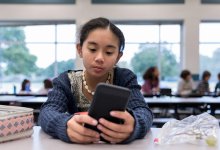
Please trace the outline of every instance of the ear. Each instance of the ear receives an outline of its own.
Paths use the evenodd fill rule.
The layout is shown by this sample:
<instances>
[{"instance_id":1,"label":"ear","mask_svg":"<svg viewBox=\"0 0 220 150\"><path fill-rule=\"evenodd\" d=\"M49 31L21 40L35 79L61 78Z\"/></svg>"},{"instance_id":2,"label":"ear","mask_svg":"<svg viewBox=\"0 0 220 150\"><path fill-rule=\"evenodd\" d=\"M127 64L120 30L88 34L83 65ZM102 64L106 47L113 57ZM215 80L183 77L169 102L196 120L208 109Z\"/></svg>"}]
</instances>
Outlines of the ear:
<instances>
[{"instance_id":1,"label":"ear","mask_svg":"<svg viewBox=\"0 0 220 150\"><path fill-rule=\"evenodd\" d=\"M80 57L81 59L82 57L82 46L79 44L77 44L76 47L78 53Z\"/></svg>"},{"instance_id":2,"label":"ear","mask_svg":"<svg viewBox=\"0 0 220 150\"><path fill-rule=\"evenodd\" d=\"M116 65L120 59L123 55L123 53L121 52L119 52L116 62Z\"/></svg>"}]
</instances>

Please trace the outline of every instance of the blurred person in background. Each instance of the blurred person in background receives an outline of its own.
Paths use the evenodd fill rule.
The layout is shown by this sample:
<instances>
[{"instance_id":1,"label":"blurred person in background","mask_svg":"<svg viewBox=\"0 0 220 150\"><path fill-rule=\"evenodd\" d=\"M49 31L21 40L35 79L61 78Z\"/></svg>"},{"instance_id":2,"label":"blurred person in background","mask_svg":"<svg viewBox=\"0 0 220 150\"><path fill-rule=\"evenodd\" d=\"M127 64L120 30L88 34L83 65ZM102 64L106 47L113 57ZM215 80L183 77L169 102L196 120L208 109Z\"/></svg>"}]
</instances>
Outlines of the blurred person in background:
<instances>
[{"instance_id":1,"label":"blurred person in background","mask_svg":"<svg viewBox=\"0 0 220 150\"><path fill-rule=\"evenodd\" d=\"M214 91L216 95L220 95L220 73L218 73L218 82L215 87L215 91Z\"/></svg>"},{"instance_id":2,"label":"blurred person in background","mask_svg":"<svg viewBox=\"0 0 220 150\"><path fill-rule=\"evenodd\" d=\"M31 84L30 80L26 79L24 79L21 84L21 88L19 94L30 94L31 92L31 87L30 89L31 85Z\"/></svg>"},{"instance_id":3,"label":"blurred person in background","mask_svg":"<svg viewBox=\"0 0 220 150\"><path fill-rule=\"evenodd\" d=\"M50 90L52 90L53 86L52 81L50 79L46 79L43 81L43 85L45 85L37 92L38 94L47 95Z\"/></svg>"},{"instance_id":4,"label":"blurred person in background","mask_svg":"<svg viewBox=\"0 0 220 150\"><path fill-rule=\"evenodd\" d=\"M185 95L190 95L193 91L195 89L193 80L192 79L191 72L188 70L183 70L180 75L180 79L178 83L177 94L180 95L184 96Z\"/></svg>"},{"instance_id":5,"label":"blurred person in background","mask_svg":"<svg viewBox=\"0 0 220 150\"><path fill-rule=\"evenodd\" d=\"M159 71L157 67L153 66L153 67L148 68L144 74L143 76L144 82L144 84L142 86L142 90L143 94L148 95L154 94L158 94L160 92L159 83Z\"/></svg>"},{"instance_id":6,"label":"blurred person in background","mask_svg":"<svg viewBox=\"0 0 220 150\"><path fill-rule=\"evenodd\" d=\"M202 77L202 78L197 87L197 89L196 89L198 94L205 95L209 94L210 92L209 82L208 82L211 76L211 73L208 71L204 71Z\"/></svg>"}]
</instances>

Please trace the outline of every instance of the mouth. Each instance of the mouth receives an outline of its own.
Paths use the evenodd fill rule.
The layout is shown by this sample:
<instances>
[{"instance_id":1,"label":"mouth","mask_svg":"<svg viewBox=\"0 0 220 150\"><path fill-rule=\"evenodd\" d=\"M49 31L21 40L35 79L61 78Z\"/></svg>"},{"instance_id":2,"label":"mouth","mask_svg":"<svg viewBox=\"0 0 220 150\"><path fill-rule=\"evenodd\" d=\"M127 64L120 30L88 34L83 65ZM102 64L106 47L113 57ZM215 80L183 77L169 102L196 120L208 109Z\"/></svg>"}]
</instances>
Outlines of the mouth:
<instances>
[{"instance_id":1,"label":"mouth","mask_svg":"<svg viewBox=\"0 0 220 150\"><path fill-rule=\"evenodd\" d=\"M94 72L100 72L104 70L104 68L102 67L96 66L92 68L96 71Z\"/></svg>"}]
</instances>

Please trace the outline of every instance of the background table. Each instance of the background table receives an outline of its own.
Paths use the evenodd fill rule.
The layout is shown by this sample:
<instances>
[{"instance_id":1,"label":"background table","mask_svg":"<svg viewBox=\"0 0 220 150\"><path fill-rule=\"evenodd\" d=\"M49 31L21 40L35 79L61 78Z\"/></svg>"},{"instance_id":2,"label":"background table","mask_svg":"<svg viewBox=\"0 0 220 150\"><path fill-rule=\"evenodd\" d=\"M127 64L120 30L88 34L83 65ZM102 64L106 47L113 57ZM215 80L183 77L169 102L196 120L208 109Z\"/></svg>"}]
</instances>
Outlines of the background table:
<instances>
[{"instance_id":1,"label":"background table","mask_svg":"<svg viewBox=\"0 0 220 150\"><path fill-rule=\"evenodd\" d=\"M145 100L148 104L150 108L156 107L161 108L173 108L175 112L175 118L179 119L178 109L179 107L182 108L186 107L197 108L201 106L208 105L210 106L210 113L213 115L215 115L215 110L218 108L220 108L220 97L215 97L217 98L212 97L208 97L192 98L188 98L170 97L155 97L153 98L145 98Z\"/></svg>"},{"instance_id":2,"label":"background table","mask_svg":"<svg viewBox=\"0 0 220 150\"><path fill-rule=\"evenodd\" d=\"M218 145L215 147L210 147L205 144L203 145L184 144L172 145L155 145L153 141L154 141L154 139L157 135L160 129L158 128L152 128L145 138L138 140L135 141L129 144L124 145L98 144L71 144L63 142L59 139L55 139L48 135L43 132L40 127L35 126L34 129L34 134L29 138L12 141L0 144L0 149L3 150L56 150L95 150L99 149L110 150L193 150L197 149L202 150L219 150L220 148L219 144L220 140L218 141Z\"/></svg>"}]
</instances>

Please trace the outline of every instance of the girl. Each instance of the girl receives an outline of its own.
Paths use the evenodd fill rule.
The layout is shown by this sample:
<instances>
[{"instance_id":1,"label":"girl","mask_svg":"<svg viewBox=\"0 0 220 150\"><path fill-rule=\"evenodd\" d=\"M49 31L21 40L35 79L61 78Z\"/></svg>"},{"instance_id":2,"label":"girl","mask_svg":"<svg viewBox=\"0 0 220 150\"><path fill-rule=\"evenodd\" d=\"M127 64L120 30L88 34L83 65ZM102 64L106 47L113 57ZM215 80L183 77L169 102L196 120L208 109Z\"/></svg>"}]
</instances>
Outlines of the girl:
<instances>
[{"instance_id":1,"label":"girl","mask_svg":"<svg viewBox=\"0 0 220 150\"><path fill-rule=\"evenodd\" d=\"M19 94L31 94L31 89L30 88L31 84L30 80L26 79L25 78L22 82L21 86L21 90L20 90Z\"/></svg>"},{"instance_id":2,"label":"girl","mask_svg":"<svg viewBox=\"0 0 220 150\"><path fill-rule=\"evenodd\" d=\"M209 82L208 82L211 76L211 73L208 71L204 71L202 77L202 79L199 83L197 87L197 93L201 94L202 95L206 95L210 93Z\"/></svg>"},{"instance_id":3,"label":"girl","mask_svg":"<svg viewBox=\"0 0 220 150\"><path fill-rule=\"evenodd\" d=\"M144 137L151 126L152 122L152 114L140 92L140 87L137 82L136 77L130 70L114 67L121 57L124 47L125 42L123 34L117 27L108 20L104 18L98 18L88 21L81 29L79 36L79 42L77 45L77 50L80 57L82 58L85 69L82 71L68 71L63 73L53 80L53 90L49 93L47 102L43 104L39 117L40 125L45 132L66 142L81 143L91 143L98 142L101 137L112 143L127 143L132 141L135 139ZM110 115L124 120L124 124L116 124L102 118L100 120L96 120L85 114L77 115L74 113L79 112L87 111L92 101L96 86L99 82L105 82L109 84L112 84L129 88L132 91L129 100L127 109L125 112L117 111L112 111ZM101 134L83 126L86 123L95 126L101 131Z\"/></svg>"},{"instance_id":4,"label":"girl","mask_svg":"<svg viewBox=\"0 0 220 150\"><path fill-rule=\"evenodd\" d=\"M157 67L151 67L147 69L143 76L144 82L144 84L142 86L142 91L144 95L147 94L145 95L158 94L160 92L159 83L159 71Z\"/></svg>"}]
</instances>

